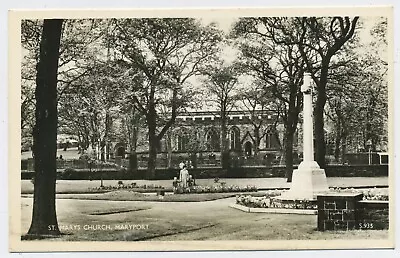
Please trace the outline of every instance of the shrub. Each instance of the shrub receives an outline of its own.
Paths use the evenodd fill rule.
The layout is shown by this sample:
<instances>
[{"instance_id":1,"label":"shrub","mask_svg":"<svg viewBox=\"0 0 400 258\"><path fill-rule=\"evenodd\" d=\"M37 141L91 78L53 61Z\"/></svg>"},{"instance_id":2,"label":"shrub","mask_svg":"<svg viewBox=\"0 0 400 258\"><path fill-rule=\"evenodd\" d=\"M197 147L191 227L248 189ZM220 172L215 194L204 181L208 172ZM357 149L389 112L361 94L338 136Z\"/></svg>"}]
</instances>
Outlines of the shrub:
<instances>
[{"instance_id":1,"label":"shrub","mask_svg":"<svg viewBox=\"0 0 400 258\"><path fill-rule=\"evenodd\" d=\"M79 158L81 160L89 160L90 158L90 156L86 153L82 154Z\"/></svg>"},{"instance_id":2,"label":"shrub","mask_svg":"<svg viewBox=\"0 0 400 258\"><path fill-rule=\"evenodd\" d=\"M157 195L160 196L164 196L165 194L165 190L157 190Z\"/></svg>"},{"instance_id":3,"label":"shrub","mask_svg":"<svg viewBox=\"0 0 400 258\"><path fill-rule=\"evenodd\" d=\"M66 168L61 174L61 179L66 180L67 180L71 179L76 172L76 170L72 168Z\"/></svg>"},{"instance_id":4,"label":"shrub","mask_svg":"<svg viewBox=\"0 0 400 258\"><path fill-rule=\"evenodd\" d=\"M258 187L254 186L248 186L242 187L235 185L229 185L229 186L218 184L219 185L207 186L201 186L197 185L188 187L184 187L186 188L180 186L176 187L175 193L179 194L182 193L218 193L239 192L256 192Z\"/></svg>"},{"instance_id":5,"label":"shrub","mask_svg":"<svg viewBox=\"0 0 400 258\"><path fill-rule=\"evenodd\" d=\"M123 174L127 174L128 173L128 169L124 167L120 167L119 170L120 173Z\"/></svg>"}]
</instances>

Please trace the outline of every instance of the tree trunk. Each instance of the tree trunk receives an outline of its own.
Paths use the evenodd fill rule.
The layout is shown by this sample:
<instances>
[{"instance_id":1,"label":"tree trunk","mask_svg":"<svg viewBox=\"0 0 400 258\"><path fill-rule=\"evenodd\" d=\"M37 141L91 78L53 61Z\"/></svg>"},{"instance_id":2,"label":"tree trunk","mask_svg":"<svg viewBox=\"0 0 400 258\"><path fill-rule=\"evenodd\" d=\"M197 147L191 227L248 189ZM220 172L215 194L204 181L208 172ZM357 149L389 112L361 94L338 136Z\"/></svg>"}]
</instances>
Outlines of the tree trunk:
<instances>
[{"instance_id":1,"label":"tree trunk","mask_svg":"<svg viewBox=\"0 0 400 258\"><path fill-rule=\"evenodd\" d=\"M108 110L106 111L105 120L105 131L103 139L101 142L100 148L101 154L101 161L106 161L107 157L106 156L106 145L108 141L108 136L111 129L111 118Z\"/></svg>"},{"instance_id":2,"label":"tree trunk","mask_svg":"<svg viewBox=\"0 0 400 258\"><path fill-rule=\"evenodd\" d=\"M138 136L138 127L139 119L137 115L136 110L135 108L132 108L132 112L128 118L129 123L128 123L127 127L128 126L129 144L130 151L129 158L129 169L130 173L134 173L137 172L138 166L138 162L136 150L137 146Z\"/></svg>"},{"instance_id":3,"label":"tree trunk","mask_svg":"<svg viewBox=\"0 0 400 258\"><path fill-rule=\"evenodd\" d=\"M341 123L342 122L338 121L338 125L336 129L335 142L335 152L334 150L335 161L338 162L340 157L341 138Z\"/></svg>"},{"instance_id":4,"label":"tree trunk","mask_svg":"<svg viewBox=\"0 0 400 258\"><path fill-rule=\"evenodd\" d=\"M172 139L171 133L172 132L168 131L166 137L167 135L166 139L167 143L166 141L167 153L167 166L168 168L172 168L172 141L171 143Z\"/></svg>"},{"instance_id":5,"label":"tree trunk","mask_svg":"<svg viewBox=\"0 0 400 258\"><path fill-rule=\"evenodd\" d=\"M254 156L257 157L258 157L259 148L260 142L260 132L259 127L255 127L254 130L255 141L254 152Z\"/></svg>"},{"instance_id":6,"label":"tree trunk","mask_svg":"<svg viewBox=\"0 0 400 258\"><path fill-rule=\"evenodd\" d=\"M288 112L285 123L284 141L284 146L285 172L285 176L288 182L292 182L293 166L293 149L294 135L297 128L298 118L300 106L296 106L296 98L299 98L301 102L301 97L297 95L297 87L294 87L294 84L292 84L291 91L290 102Z\"/></svg>"},{"instance_id":7,"label":"tree trunk","mask_svg":"<svg viewBox=\"0 0 400 258\"><path fill-rule=\"evenodd\" d=\"M293 148L294 132L291 131L293 130L286 130L285 135L284 153L285 161L285 177L287 178L287 182L292 182L293 166Z\"/></svg>"},{"instance_id":8,"label":"tree trunk","mask_svg":"<svg viewBox=\"0 0 400 258\"><path fill-rule=\"evenodd\" d=\"M135 150L134 150L130 152L129 157L129 172L132 174L136 172L138 167L137 154Z\"/></svg>"},{"instance_id":9,"label":"tree trunk","mask_svg":"<svg viewBox=\"0 0 400 258\"><path fill-rule=\"evenodd\" d=\"M228 147L227 134L227 128L226 115L222 114L221 117L221 161L221 165L223 169L228 169L230 166L230 159Z\"/></svg>"},{"instance_id":10,"label":"tree trunk","mask_svg":"<svg viewBox=\"0 0 400 258\"><path fill-rule=\"evenodd\" d=\"M149 154L148 165L147 170L146 179L154 179L155 177L156 164L157 156L157 144L155 139L149 135Z\"/></svg>"},{"instance_id":11,"label":"tree trunk","mask_svg":"<svg viewBox=\"0 0 400 258\"><path fill-rule=\"evenodd\" d=\"M347 138L345 134L342 139L341 146L341 160L343 164L347 162L346 158L347 148L347 140L346 142Z\"/></svg>"},{"instance_id":12,"label":"tree trunk","mask_svg":"<svg viewBox=\"0 0 400 258\"><path fill-rule=\"evenodd\" d=\"M326 150L324 124L324 118L323 114L324 106L324 101L320 100L319 102L318 99L315 108L315 131L316 161L322 169L326 167L326 163L325 158Z\"/></svg>"},{"instance_id":13,"label":"tree trunk","mask_svg":"<svg viewBox=\"0 0 400 258\"><path fill-rule=\"evenodd\" d=\"M324 125L324 109L327 97L326 94L326 88L328 73L330 57L322 61L320 78L318 88L317 100L316 100L314 112L314 120L315 152L316 150L315 156L315 160L323 170L326 166L326 162L325 158L326 152L326 147Z\"/></svg>"},{"instance_id":14,"label":"tree trunk","mask_svg":"<svg viewBox=\"0 0 400 258\"><path fill-rule=\"evenodd\" d=\"M37 66L36 90L35 94L36 98L36 122L33 133L34 143L35 171L34 195L32 221L27 235L59 235L60 233L58 226L55 201L56 179L56 162L57 140L57 79L60 41L61 36L62 20L53 19L51 20L44 20L40 49L40 60Z\"/></svg>"},{"instance_id":15,"label":"tree trunk","mask_svg":"<svg viewBox=\"0 0 400 258\"><path fill-rule=\"evenodd\" d=\"M157 154L158 138L156 134L156 121L155 110L149 109L149 112L147 117L149 138L149 154L147 170L146 179L154 179L155 175L156 165Z\"/></svg>"}]
</instances>

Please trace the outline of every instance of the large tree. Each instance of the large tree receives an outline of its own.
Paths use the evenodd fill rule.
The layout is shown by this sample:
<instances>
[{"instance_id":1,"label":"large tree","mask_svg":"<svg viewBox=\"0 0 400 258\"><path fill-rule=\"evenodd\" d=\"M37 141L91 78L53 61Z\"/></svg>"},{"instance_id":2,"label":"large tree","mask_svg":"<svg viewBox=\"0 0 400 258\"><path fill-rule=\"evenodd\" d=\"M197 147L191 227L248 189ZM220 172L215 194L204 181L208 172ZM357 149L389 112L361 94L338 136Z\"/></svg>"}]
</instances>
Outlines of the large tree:
<instances>
[{"instance_id":1,"label":"large tree","mask_svg":"<svg viewBox=\"0 0 400 258\"><path fill-rule=\"evenodd\" d=\"M339 54L334 63L343 63L344 65L333 67L329 74L329 83L327 86L327 98L328 104L326 110L329 120L327 121L333 124L333 130L330 137L334 137L334 152L336 160L346 161L344 157L348 149L351 151L357 151L361 149L367 150L371 147L372 151L379 150L385 150L387 145L387 90L387 45L385 41L385 20L379 20L370 32L374 36L372 40L368 42L355 42L349 46L345 47L343 53ZM370 50L367 54L363 50L367 48ZM366 146L369 139L372 146Z\"/></svg>"},{"instance_id":2,"label":"large tree","mask_svg":"<svg viewBox=\"0 0 400 258\"><path fill-rule=\"evenodd\" d=\"M129 154L129 170L134 173L137 170L138 166L137 152L136 152L140 137L139 132L146 126L145 121L146 123L143 113L138 110L135 104L135 99L136 97L135 92L136 88L143 84L143 78L137 74L137 72L133 69L129 68L129 64L122 62L120 68L123 71L125 71L123 75L119 76L120 78L118 83L120 84L121 95L119 101L120 111L122 115L123 119L123 130L120 131L119 139L123 142L127 137L127 142Z\"/></svg>"},{"instance_id":3,"label":"large tree","mask_svg":"<svg viewBox=\"0 0 400 258\"><path fill-rule=\"evenodd\" d=\"M66 21L63 27L63 39L61 42L58 85L59 95L59 132L70 134L77 136L81 147L84 151L91 143L93 148L101 141L101 153L104 154L105 142L107 142L112 123L111 110L116 104L110 100L116 97L118 85L115 82L115 77L121 73L115 71L119 68L115 65L113 53L110 50L110 20L81 19L83 20L70 20Z\"/></svg>"},{"instance_id":4,"label":"large tree","mask_svg":"<svg viewBox=\"0 0 400 258\"><path fill-rule=\"evenodd\" d=\"M186 18L168 18L160 19L153 18L149 19L126 19L116 21L116 49L129 64L139 70L139 74L143 79L143 84L136 88L133 97L135 106L145 117L148 129L149 151L147 178L154 178L158 146L160 141L175 121L177 114L184 110L192 93L187 85L188 79L199 73L201 66L213 59L219 51L219 43L221 39L221 33L214 25L204 26L197 20ZM160 117L160 105L165 106L169 106L169 118ZM168 103L164 100L168 96Z\"/></svg>"},{"instance_id":5,"label":"large tree","mask_svg":"<svg viewBox=\"0 0 400 258\"><path fill-rule=\"evenodd\" d=\"M269 34L276 44L289 45L296 45L306 66L306 71L311 73L313 79L316 85L317 96L315 104L314 114L316 153L316 160L322 168L326 165L325 157L326 149L324 123L324 110L327 99L327 95L326 90L331 61L336 54L341 50L345 43L352 40L356 30L358 17L304 17L286 18L270 18L266 19L266 31L263 33Z\"/></svg>"},{"instance_id":6,"label":"large tree","mask_svg":"<svg viewBox=\"0 0 400 258\"><path fill-rule=\"evenodd\" d=\"M303 58L306 63L308 71L311 72L312 77L316 85L317 95L314 112L314 117L316 160L323 169L326 165L325 157L326 153L326 146L324 124L324 111L327 98L327 93L326 93L331 60L342 48L344 44L352 39L354 35L359 17L352 18L348 17L318 18L314 17L308 18L296 18L301 30L300 40L297 43ZM315 56L319 62L318 66L314 65ZM306 54L311 52L311 54Z\"/></svg>"},{"instance_id":7,"label":"large tree","mask_svg":"<svg viewBox=\"0 0 400 258\"><path fill-rule=\"evenodd\" d=\"M204 82L205 86L209 95L209 100L213 103L212 105L216 106L219 112L220 125L221 163L223 168L228 168L230 160L229 153L229 143L227 135L228 123L228 116L234 107L237 101L237 85L240 72L238 68L240 67L235 63L227 65L221 61L207 67L202 73L207 76Z\"/></svg>"},{"instance_id":8,"label":"large tree","mask_svg":"<svg viewBox=\"0 0 400 258\"><path fill-rule=\"evenodd\" d=\"M145 126L143 116L134 106L132 107L128 107L124 113L124 127L126 134L120 138L128 137L129 165L129 169L132 173L136 171L138 167L138 162L136 150L138 145L139 135L140 128Z\"/></svg>"},{"instance_id":9,"label":"large tree","mask_svg":"<svg viewBox=\"0 0 400 258\"><path fill-rule=\"evenodd\" d=\"M62 25L63 21L56 19L51 20L44 20L40 46L40 50L39 61L37 65L36 88L35 94L36 100L35 124L33 136L34 140L33 150L35 162L35 178L33 207L32 222L28 232L29 235L56 235L60 234L57 221L55 199L56 177L56 154L57 132L57 81L60 41Z\"/></svg>"},{"instance_id":10,"label":"large tree","mask_svg":"<svg viewBox=\"0 0 400 258\"><path fill-rule=\"evenodd\" d=\"M300 92L305 65L298 47L293 44L289 44L290 38L286 39L285 43L275 41L275 35L280 33L279 29L270 26L274 23L275 18L243 18L236 23L232 35L236 37L241 54L241 60L247 71L259 81L263 86L264 96L268 97L272 95L280 104L277 105L281 111L281 118L285 127L283 143L287 179L290 183L293 170L293 154L294 136L296 131L302 104L302 95ZM281 19L286 29L292 31L297 29L290 22L291 20Z\"/></svg>"},{"instance_id":11,"label":"large tree","mask_svg":"<svg viewBox=\"0 0 400 258\"><path fill-rule=\"evenodd\" d=\"M110 60L98 63L93 67L85 75L74 81L74 83L65 90L63 95L60 100L60 126L63 132L78 136L81 147L85 150L90 144L92 148L100 147L99 154L102 160L106 159L105 154L106 143L115 138L115 132L113 127L113 123L120 109L120 101L122 93L120 79L124 72L118 62Z\"/></svg>"},{"instance_id":12,"label":"large tree","mask_svg":"<svg viewBox=\"0 0 400 258\"><path fill-rule=\"evenodd\" d=\"M99 49L103 46L99 45L106 34L106 22L99 20L72 20L63 21L62 32L62 39L60 45L60 53L58 65L58 84L57 82L59 107L63 107L72 104L72 100L77 96L74 93L70 94L70 88L83 87L81 79L89 73L101 57ZM22 75L21 90L22 101L21 106L21 126L23 134L28 140L31 136L34 119L35 96L34 92L35 84L35 73L36 69L35 65L39 59L39 47L43 24L43 20L23 20L21 26L21 42L23 50L23 58L21 70ZM77 130L79 124L75 123L77 117L75 114L65 119L62 108L59 113L59 132L71 134L79 136L81 130ZM77 109L72 105L69 114ZM72 93L76 90L72 88ZM77 99L78 104L80 99Z\"/></svg>"}]
</instances>

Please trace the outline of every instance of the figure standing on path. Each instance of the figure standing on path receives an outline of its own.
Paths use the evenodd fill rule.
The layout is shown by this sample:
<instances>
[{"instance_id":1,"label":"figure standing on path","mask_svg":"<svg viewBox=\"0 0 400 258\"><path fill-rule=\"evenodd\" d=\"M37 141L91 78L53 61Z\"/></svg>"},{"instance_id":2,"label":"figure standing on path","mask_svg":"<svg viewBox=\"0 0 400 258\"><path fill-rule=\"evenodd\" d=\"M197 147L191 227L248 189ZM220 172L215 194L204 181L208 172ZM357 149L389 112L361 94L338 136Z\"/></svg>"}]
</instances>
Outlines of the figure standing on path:
<instances>
[{"instance_id":1,"label":"figure standing on path","mask_svg":"<svg viewBox=\"0 0 400 258\"><path fill-rule=\"evenodd\" d=\"M183 166L180 172L180 179L179 177L181 184L181 185L184 189L185 188L188 186L189 173L187 169L186 170L186 165L183 165Z\"/></svg>"}]
</instances>

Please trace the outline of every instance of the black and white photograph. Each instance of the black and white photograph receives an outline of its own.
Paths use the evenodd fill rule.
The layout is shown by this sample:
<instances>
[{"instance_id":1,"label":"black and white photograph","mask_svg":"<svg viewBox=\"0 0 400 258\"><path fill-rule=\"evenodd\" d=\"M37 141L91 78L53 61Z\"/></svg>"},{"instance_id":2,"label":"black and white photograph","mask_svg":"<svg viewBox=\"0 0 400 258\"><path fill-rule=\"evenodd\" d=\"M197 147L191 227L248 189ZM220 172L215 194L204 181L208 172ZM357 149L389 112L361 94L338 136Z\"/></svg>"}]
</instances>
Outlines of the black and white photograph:
<instances>
[{"instance_id":1,"label":"black and white photograph","mask_svg":"<svg viewBox=\"0 0 400 258\"><path fill-rule=\"evenodd\" d=\"M394 248L393 177L393 13L388 7L330 9L226 9L65 12L14 11L9 14L10 50L15 56L8 66L14 75L10 80L11 133L9 150L14 165L9 169L10 230L10 251L85 250L107 251L208 250L260 250Z\"/></svg>"}]
</instances>

